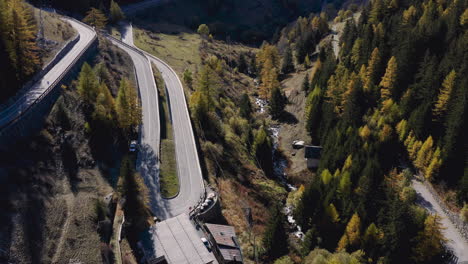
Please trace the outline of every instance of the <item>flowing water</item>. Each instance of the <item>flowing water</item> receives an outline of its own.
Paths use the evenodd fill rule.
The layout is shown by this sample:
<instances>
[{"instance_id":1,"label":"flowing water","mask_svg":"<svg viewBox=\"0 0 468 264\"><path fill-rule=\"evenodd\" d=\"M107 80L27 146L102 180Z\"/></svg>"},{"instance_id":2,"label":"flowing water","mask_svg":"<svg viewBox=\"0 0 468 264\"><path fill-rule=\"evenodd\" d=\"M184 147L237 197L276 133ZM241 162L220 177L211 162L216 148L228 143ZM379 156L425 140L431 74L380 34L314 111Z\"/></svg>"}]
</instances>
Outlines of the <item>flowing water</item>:
<instances>
[{"instance_id":1,"label":"flowing water","mask_svg":"<svg viewBox=\"0 0 468 264\"><path fill-rule=\"evenodd\" d=\"M269 128L273 142L272 154L273 158L273 166L274 174L285 187L288 192L296 191L297 189L296 187L287 182L287 175L285 171L288 165L288 161L278 152L279 146L279 136L280 126L275 125ZM283 213L286 215L288 223L293 233L297 238L302 239L304 236L300 226L296 224L293 214L294 209L292 205L286 203L283 209Z\"/></svg>"},{"instance_id":2,"label":"flowing water","mask_svg":"<svg viewBox=\"0 0 468 264\"><path fill-rule=\"evenodd\" d=\"M272 141L273 172L279 181L285 188L289 192L295 191L298 189L289 183L288 184L286 170L288 166L288 162L284 156L279 153L279 132L281 128L279 125L273 125L268 128ZM286 217L289 225L295 237L302 239L304 236L300 226L296 224L293 214L294 209L292 205L286 203L282 210ZM258 107L257 112L262 113L266 113L268 105L267 101L257 97L255 99L255 103Z\"/></svg>"}]
</instances>

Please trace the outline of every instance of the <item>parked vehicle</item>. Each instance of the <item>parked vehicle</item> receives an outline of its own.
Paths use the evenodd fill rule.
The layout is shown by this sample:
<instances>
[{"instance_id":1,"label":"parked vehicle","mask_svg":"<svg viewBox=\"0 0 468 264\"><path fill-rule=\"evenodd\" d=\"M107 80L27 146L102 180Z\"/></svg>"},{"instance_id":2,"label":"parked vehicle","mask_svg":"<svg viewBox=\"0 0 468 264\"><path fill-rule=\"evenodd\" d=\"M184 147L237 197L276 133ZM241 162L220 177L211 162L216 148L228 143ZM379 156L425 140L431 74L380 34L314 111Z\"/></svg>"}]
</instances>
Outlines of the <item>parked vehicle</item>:
<instances>
[{"instance_id":1,"label":"parked vehicle","mask_svg":"<svg viewBox=\"0 0 468 264\"><path fill-rule=\"evenodd\" d=\"M302 141L298 140L294 140L292 144L292 147L295 149L303 148L305 146L305 142L301 140Z\"/></svg>"},{"instance_id":2,"label":"parked vehicle","mask_svg":"<svg viewBox=\"0 0 468 264\"><path fill-rule=\"evenodd\" d=\"M209 241L204 237L202 237L201 240L202 242L209 251L211 251L211 245Z\"/></svg>"},{"instance_id":3,"label":"parked vehicle","mask_svg":"<svg viewBox=\"0 0 468 264\"><path fill-rule=\"evenodd\" d=\"M131 152L135 152L137 148L137 142L136 140L132 140L130 143L129 151Z\"/></svg>"}]
</instances>

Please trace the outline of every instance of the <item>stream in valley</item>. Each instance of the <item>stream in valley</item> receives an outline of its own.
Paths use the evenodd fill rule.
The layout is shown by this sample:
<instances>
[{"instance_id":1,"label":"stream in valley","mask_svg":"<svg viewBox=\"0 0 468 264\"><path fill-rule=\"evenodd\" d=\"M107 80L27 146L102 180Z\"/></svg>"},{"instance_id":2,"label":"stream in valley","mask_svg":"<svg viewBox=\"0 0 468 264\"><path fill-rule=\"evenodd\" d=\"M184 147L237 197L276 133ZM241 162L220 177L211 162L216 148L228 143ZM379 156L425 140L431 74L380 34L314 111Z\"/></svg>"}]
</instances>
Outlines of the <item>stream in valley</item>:
<instances>
[{"instance_id":1,"label":"stream in valley","mask_svg":"<svg viewBox=\"0 0 468 264\"><path fill-rule=\"evenodd\" d=\"M279 133L281 128L280 125L270 125L268 128L272 142L273 171L275 176L278 180L284 187L287 191L289 193L298 189L289 183L288 184L286 170L288 166L288 162L286 158L279 152ZM293 214L294 209L293 206L285 202L283 209L283 213L285 214L291 233L297 238L303 240L304 234L300 226L296 224ZM258 113L266 113L268 105L266 101L257 97L255 99L255 103L258 107Z\"/></svg>"}]
</instances>

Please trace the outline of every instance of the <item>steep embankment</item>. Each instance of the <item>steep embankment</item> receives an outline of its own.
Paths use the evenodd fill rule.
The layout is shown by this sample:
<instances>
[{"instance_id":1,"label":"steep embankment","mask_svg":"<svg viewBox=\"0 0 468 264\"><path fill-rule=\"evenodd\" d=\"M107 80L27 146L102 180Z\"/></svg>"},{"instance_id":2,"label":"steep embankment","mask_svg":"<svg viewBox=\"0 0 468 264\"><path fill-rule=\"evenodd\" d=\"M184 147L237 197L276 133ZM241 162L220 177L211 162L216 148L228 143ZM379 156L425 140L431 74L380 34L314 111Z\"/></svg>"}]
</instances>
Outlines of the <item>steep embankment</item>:
<instances>
[{"instance_id":1,"label":"steep embankment","mask_svg":"<svg viewBox=\"0 0 468 264\"><path fill-rule=\"evenodd\" d=\"M118 167L116 154L107 155L113 162L104 161L96 156L96 152L109 149L108 142L91 140L89 132L89 125L86 121L83 101L76 91L76 82L73 82L64 89L63 94L55 104L42 131L31 138L15 144L11 148L0 153L0 177L1 183L0 200L6 201L0 209L0 262L25 263L67 263L71 262L102 263L102 256L107 256L110 250L106 243L108 232L104 222L101 226L96 223L97 211L97 201L110 202L103 197L115 191L112 187L116 185L115 172ZM89 62L106 66L99 69L100 76L110 89L111 93L117 94L118 80L124 78L133 79L133 71L132 62L127 55L104 40L100 40L97 56ZM101 233L97 233L98 227Z\"/></svg>"}]
</instances>

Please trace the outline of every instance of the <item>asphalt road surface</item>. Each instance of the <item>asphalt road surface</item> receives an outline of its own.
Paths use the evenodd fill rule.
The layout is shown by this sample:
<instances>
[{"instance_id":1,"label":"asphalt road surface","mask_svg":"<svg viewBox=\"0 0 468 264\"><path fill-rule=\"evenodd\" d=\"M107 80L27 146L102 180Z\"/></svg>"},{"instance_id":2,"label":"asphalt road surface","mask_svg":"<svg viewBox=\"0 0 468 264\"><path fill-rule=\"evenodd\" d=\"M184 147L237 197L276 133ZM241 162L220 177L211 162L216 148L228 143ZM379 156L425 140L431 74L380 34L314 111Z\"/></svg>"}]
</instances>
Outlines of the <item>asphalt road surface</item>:
<instances>
[{"instance_id":1,"label":"asphalt road surface","mask_svg":"<svg viewBox=\"0 0 468 264\"><path fill-rule=\"evenodd\" d=\"M151 209L157 216L161 216L157 213L162 205L159 187L159 158L160 136L160 125L159 108L157 90L149 60L146 56L134 47L125 44L113 38L108 37L109 40L129 54L134 64L142 106L142 121L138 152L137 167L149 190L150 204Z\"/></svg>"},{"instance_id":2,"label":"asphalt road surface","mask_svg":"<svg viewBox=\"0 0 468 264\"><path fill-rule=\"evenodd\" d=\"M141 145L139 153L138 166L140 172L150 190L152 211L159 219L167 219L183 213L187 213L196 205L204 194L205 190L193 132L183 88L179 78L172 68L160 60L148 54L144 56L135 50L113 41L130 54L136 67L136 71L139 82L143 113L143 132L141 136ZM150 80L142 81L141 75L149 75L151 70L148 59L154 63L161 72L166 84L173 127L177 166L180 189L179 194L171 199L165 199L161 196L159 186L159 164L158 160L159 154L159 119L156 87L151 84ZM131 25L125 24L122 31L122 38L129 46L133 44ZM144 64L147 69L143 69L140 65Z\"/></svg>"},{"instance_id":3,"label":"asphalt road surface","mask_svg":"<svg viewBox=\"0 0 468 264\"><path fill-rule=\"evenodd\" d=\"M96 32L90 28L71 19L64 18L64 20L71 24L74 29L79 33L80 39L66 55L48 72L27 91L13 103L1 111L0 116L0 128L9 123L15 119L30 106L43 94L44 94L51 84L60 77L60 76L66 68L73 64L74 61L93 39L96 35Z\"/></svg>"},{"instance_id":4,"label":"asphalt road surface","mask_svg":"<svg viewBox=\"0 0 468 264\"><path fill-rule=\"evenodd\" d=\"M458 257L458 263L468 261L468 245L461 235L458 230L450 220L440 206L436 200L426 187L420 182L416 180L412 180L412 184L419 197L419 204L422 206L432 214L437 213L441 218L441 222L444 228L442 232L448 241L447 246L453 251L454 255Z\"/></svg>"}]
</instances>

